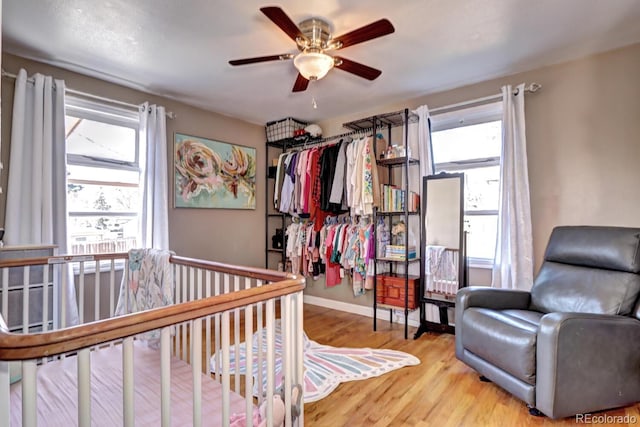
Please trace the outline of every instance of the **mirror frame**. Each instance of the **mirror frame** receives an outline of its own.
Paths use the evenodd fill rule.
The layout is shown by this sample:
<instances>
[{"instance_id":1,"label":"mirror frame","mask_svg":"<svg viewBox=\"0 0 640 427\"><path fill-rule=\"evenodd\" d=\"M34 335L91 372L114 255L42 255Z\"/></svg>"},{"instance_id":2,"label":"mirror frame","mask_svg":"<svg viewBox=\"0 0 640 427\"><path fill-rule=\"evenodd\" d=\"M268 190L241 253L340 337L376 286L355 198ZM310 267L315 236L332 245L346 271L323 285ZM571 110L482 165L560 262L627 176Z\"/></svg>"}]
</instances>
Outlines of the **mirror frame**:
<instances>
[{"instance_id":1,"label":"mirror frame","mask_svg":"<svg viewBox=\"0 0 640 427\"><path fill-rule=\"evenodd\" d=\"M426 255L427 239L426 221L427 211L430 208L428 187L429 182L444 179L455 179L459 180L460 192L459 204L458 247L459 250L458 254L458 289L467 286L467 270L466 243L464 227L464 173L450 173L442 172L438 174L425 176L423 178L423 192L421 223L421 238L422 244L421 253ZM425 267L426 257L420 262L420 271L422 287L420 299L426 299L425 292L426 288L425 277Z\"/></svg>"}]
</instances>

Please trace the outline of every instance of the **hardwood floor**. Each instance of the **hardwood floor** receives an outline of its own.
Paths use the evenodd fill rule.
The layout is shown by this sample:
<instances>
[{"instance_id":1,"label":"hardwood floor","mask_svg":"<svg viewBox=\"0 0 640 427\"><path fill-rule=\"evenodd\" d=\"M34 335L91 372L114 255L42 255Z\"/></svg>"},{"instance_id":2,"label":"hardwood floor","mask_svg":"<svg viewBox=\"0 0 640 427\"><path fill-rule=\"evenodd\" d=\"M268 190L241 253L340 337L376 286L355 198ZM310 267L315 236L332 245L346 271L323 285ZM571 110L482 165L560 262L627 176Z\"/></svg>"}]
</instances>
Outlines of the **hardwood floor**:
<instances>
[{"instance_id":1,"label":"hardwood floor","mask_svg":"<svg viewBox=\"0 0 640 427\"><path fill-rule=\"evenodd\" d=\"M377 333L372 330L372 319L343 312L306 304L304 308L304 328L309 338L322 344L334 346L384 348L396 349L412 354L421 360L421 365L402 368L379 377L366 380L343 383L332 393L321 401L305 404L305 425L314 427L363 426L545 426L577 425L576 419L552 420L546 417L530 416L525 404L493 384L479 381L478 374L454 357L454 335L431 333L423 334L418 340L404 339L404 330L402 325L379 320ZM594 414L599 417L627 417L631 422L621 424L600 422L599 425L640 425L640 404L628 407ZM410 337L416 329L410 327Z\"/></svg>"}]
</instances>

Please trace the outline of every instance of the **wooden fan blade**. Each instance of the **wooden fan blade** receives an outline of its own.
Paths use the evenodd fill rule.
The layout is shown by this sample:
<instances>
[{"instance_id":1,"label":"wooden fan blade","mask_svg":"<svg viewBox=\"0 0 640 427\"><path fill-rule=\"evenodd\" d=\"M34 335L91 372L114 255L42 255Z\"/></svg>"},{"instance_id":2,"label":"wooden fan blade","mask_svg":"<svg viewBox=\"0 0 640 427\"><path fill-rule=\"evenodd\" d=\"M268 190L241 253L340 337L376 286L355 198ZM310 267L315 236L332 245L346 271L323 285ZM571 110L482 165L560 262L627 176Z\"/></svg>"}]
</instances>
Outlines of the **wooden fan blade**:
<instances>
[{"instance_id":1,"label":"wooden fan blade","mask_svg":"<svg viewBox=\"0 0 640 427\"><path fill-rule=\"evenodd\" d=\"M349 60L345 58L337 56L333 58L337 59L335 67L347 72L351 73L366 79L370 80L374 80L381 75L382 71L365 65L354 61Z\"/></svg>"},{"instance_id":2,"label":"wooden fan blade","mask_svg":"<svg viewBox=\"0 0 640 427\"><path fill-rule=\"evenodd\" d=\"M264 62L279 60L286 60L290 59L294 56L290 54L283 54L279 55L274 55L241 59L237 60L229 60L229 64L233 66L243 65Z\"/></svg>"},{"instance_id":3,"label":"wooden fan blade","mask_svg":"<svg viewBox=\"0 0 640 427\"><path fill-rule=\"evenodd\" d=\"M391 22L386 19L382 19L352 31L334 39L333 37L332 42L334 43L338 42L342 44L340 48L343 48L370 40L379 37L395 32L395 30Z\"/></svg>"},{"instance_id":4,"label":"wooden fan blade","mask_svg":"<svg viewBox=\"0 0 640 427\"><path fill-rule=\"evenodd\" d=\"M305 39L306 38L301 32L297 25L291 20L281 8L273 6L269 7L264 7L260 8L261 12L262 12L294 41L299 37Z\"/></svg>"},{"instance_id":5,"label":"wooden fan blade","mask_svg":"<svg viewBox=\"0 0 640 427\"><path fill-rule=\"evenodd\" d=\"M305 78L299 73L293 87L292 92L298 92L305 91L308 86L309 82L310 81Z\"/></svg>"}]
</instances>

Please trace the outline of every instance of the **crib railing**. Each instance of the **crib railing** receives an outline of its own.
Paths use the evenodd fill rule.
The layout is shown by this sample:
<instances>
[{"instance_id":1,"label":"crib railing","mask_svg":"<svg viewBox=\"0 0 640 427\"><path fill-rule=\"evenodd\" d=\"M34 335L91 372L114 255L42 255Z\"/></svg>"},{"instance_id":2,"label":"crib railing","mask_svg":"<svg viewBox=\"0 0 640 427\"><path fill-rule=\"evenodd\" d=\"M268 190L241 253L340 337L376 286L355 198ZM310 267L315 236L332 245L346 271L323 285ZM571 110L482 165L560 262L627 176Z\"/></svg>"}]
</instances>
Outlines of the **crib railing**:
<instances>
[{"instance_id":1,"label":"crib railing","mask_svg":"<svg viewBox=\"0 0 640 427\"><path fill-rule=\"evenodd\" d=\"M229 397L233 375L233 390L245 397L247 419L251 421L256 402L251 394L254 388L267 391L258 397L258 404L265 398L268 424L272 421L276 357L282 357L287 425L291 425L291 393L294 383L303 384L302 295L305 280L289 274L175 256L170 257L175 279L174 305L121 316L113 317L123 274L126 282L128 275L126 253L86 256L66 256L0 261L0 274L2 297L0 324L4 318L12 320L0 332L0 414L10 414L8 361L22 361L22 425L36 425L36 379L38 365L71 354L78 355L78 425L90 425L90 350L107 345L123 345L123 425L133 425L133 341L138 334L160 329L162 417L162 425L170 424L170 403L169 362L171 355L191 363L193 374L193 425L201 425L201 372L210 372L209 361L214 353L215 377L221 383L223 394L220 410L223 425L229 425ZM240 376L230 374L230 350L234 345L237 356L241 340L251 344L254 333L261 338L263 330L266 334L266 352L259 351L256 357L261 368L265 362L267 375L258 369L257 385L251 375L245 375L243 384ZM24 298L18 306L9 306L8 292L10 278L15 279L15 269L19 270ZM78 324L70 327L71 313L63 302L68 300L69 280L73 280L78 312ZM32 304L29 297L32 287L52 283L53 293L42 292L40 304ZM283 346L282 354L277 356L274 346L275 322L280 317ZM246 360L253 361L252 346L246 345ZM40 306L35 323L29 310L34 306ZM0 415L0 426L9 424L9 419ZM302 412L296 424L304 424Z\"/></svg>"}]
</instances>

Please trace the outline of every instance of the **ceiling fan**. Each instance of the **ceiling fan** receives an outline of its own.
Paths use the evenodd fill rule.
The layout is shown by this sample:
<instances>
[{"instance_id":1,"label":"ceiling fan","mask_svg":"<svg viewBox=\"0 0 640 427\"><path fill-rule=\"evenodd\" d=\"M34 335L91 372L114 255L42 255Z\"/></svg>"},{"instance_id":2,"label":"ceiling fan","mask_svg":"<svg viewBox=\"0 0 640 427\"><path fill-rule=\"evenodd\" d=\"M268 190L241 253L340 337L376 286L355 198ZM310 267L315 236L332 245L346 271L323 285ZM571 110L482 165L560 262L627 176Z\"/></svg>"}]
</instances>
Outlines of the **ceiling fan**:
<instances>
[{"instance_id":1,"label":"ceiling fan","mask_svg":"<svg viewBox=\"0 0 640 427\"><path fill-rule=\"evenodd\" d=\"M280 7L262 7L261 11L296 43L299 53L295 54L290 53L234 60L229 61L229 65L236 66L263 62L292 59L299 73L293 87L292 92L298 92L306 90L310 81L318 80L324 77L331 68L335 67L369 80L375 80L382 72L376 69L340 56L331 56L327 53L383 36L394 32L394 26L386 19L382 19L337 37L332 37L330 24L325 20L318 18L311 18L303 21L296 25Z\"/></svg>"}]
</instances>

